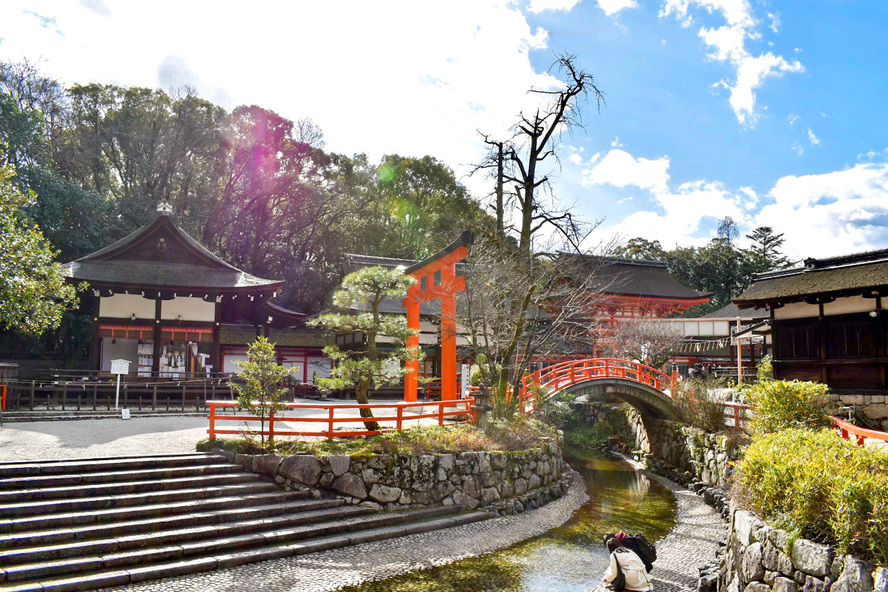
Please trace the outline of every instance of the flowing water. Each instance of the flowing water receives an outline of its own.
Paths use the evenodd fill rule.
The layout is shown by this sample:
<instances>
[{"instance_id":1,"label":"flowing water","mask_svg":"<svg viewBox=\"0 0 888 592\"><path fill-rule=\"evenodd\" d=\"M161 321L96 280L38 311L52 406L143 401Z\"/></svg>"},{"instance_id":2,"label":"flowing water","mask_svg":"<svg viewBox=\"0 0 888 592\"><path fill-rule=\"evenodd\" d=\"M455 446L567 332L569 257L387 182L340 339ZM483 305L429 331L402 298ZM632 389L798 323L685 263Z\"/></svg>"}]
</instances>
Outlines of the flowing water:
<instances>
[{"instance_id":1,"label":"flowing water","mask_svg":"<svg viewBox=\"0 0 888 592\"><path fill-rule=\"evenodd\" d=\"M339 592L583 592L597 585L607 566L608 555L602 544L602 535L609 531L643 532L652 542L664 537L675 523L675 499L671 492L658 483L635 471L627 463L599 453L566 448L565 458L584 478L590 499L562 526L508 548L434 568L417 571L383 581L365 583L359 586L343 588Z\"/></svg>"}]
</instances>

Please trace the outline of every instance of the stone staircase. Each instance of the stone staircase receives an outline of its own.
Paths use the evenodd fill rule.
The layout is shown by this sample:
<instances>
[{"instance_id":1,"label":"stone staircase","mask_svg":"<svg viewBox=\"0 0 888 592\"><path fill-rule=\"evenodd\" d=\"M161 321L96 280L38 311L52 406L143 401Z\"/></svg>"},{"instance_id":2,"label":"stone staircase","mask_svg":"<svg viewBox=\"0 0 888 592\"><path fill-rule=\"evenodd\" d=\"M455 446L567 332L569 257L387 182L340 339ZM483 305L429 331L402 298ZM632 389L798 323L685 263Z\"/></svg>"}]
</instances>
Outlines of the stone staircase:
<instances>
[{"instance_id":1,"label":"stone staircase","mask_svg":"<svg viewBox=\"0 0 888 592\"><path fill-rule=\"evenodd\" d=\"M197 453L53 461L0 463L0 590L57 592L111 587L286 557L449 527L489 518L487 512L468 512L458 506L381 513L334 498L314 499L309 492L286 491L218 455Z\"/></svg>"}]
</instances>

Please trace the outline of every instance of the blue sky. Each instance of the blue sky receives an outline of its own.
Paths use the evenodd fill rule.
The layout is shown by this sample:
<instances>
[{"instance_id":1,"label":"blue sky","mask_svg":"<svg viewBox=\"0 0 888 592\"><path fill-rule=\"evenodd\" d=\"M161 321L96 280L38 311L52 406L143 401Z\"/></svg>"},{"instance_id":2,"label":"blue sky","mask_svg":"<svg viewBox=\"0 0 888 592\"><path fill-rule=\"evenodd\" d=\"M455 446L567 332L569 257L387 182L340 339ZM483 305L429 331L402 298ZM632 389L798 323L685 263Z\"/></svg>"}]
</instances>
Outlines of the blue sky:
<instances>
[{"instance_id":1,"label":"blue sky","mask_svg":"<svg viewBox=\"0 0 888 592\"><path fill-rule=\"evenodd\" d=\"M745 232L765 224L786 235L786 250L792 257L825 256L888 247L888 145L885 104L888 3L875 0L551 0L355 1L299 2L172 2L11 0L0 5L0 59L35 61L44 73L70 83L101 82L173 89L188 83L203 96L230 109L239 104L259 104L292 119L310 117L324 129L328 150L347 153L433 155L450 165L479 198L490 189L485 178L465 176L483 151L476 129L502 136L520 109L534 106L528 87L550 88L557 82L546 73L557 51L575 54L579 65L594 75L608 102L599 113L592 104L584 109L585 128L562 138L560 169L555 170L554 194L588 220L603 220L589 245L638 236L660 240L665 247L705 243L722 217L731 215Z\"/></svg>"}]
</instances>

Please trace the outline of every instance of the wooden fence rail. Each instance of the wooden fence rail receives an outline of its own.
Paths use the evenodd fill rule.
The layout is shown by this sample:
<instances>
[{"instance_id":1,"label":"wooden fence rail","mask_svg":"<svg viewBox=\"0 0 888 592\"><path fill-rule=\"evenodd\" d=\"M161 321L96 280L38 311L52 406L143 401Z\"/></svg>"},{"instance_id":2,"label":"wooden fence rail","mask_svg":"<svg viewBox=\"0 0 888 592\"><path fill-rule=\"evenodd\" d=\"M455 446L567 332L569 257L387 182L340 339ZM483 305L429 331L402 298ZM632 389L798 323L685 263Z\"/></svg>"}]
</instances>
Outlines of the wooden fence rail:
<instances>
[{"instance_id":1,"label":"wooden fence rail","mask_svg":"<svg viewBox=\"0 0 888 592\"><path fill-rule=\"evenodd\" d=\"M266 418L265 429L260 429L260 418L252 415L237 415L237 402L229 401L208 401L209 439L213 440L219 435L248 433L273 438L279 436L306 436L327 438L342 437L367 436L383 432L400 431L406 425L418 425L422 419L434 419L438 425L443 425L448 419L452 424L475 422L474 397L452 401L408 402L361 404L311 404L289 403L272 417ZM350 429L353 425L372 420L380 424L380 430ZM233 421L246 423L246 428L218 427L216 422L229 422ZM284 424L320 424L319 429L297 429ZM373 411L374 418L365 418L358 415L361 409L369 409ZM228 408L234 408L235 414L223 414L219 411Z\"/></svg>"},{"instance_id":2,"label":"wooden fence rail","mask_svg":"<svg viewBox=\"0 0 888 592\"><path fill-rule=\"evenodd\" d=\"M856 440L857 444L863 446L866 439L876 439L884 442L888 442L888 433L864 428L850 423L833 416L829 416L832 423L833 428L838 429L841 435L844 439L850 439L852 434Z\"/></svg>"}]
</instances>

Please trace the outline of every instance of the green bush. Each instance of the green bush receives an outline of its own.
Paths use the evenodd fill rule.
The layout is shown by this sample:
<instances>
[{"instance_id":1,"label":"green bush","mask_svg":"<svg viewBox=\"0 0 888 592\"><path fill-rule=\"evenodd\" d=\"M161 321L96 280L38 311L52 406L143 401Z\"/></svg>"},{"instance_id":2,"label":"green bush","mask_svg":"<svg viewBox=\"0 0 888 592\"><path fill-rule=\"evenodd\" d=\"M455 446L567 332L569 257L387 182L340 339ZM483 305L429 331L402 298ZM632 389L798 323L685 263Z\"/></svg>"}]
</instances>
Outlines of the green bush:
<instances>
[{"instance_id":1,"label":"green bush","mask_svg":"<svg viewBox=\"0 0 888 592\"><path fill-rule=\"evenodd\" d=\"M725 387L724 380L713 376L708 376L680 382L672 395L673 401L677 407L678 417L685 424L713 433L717 433L727 429L724 418L725 403L715 394L715 389Z\"/></svg>"},{"instance_id":2,"label":"green bush","mask_svg":"<svg viewBox=\"0 0 888 592\"><path fill-rule=\"evenodd\" d=\"M756 367L756 377L758 382L765 382L773 380L773 359L771 355L767 353Z\"/></svg>"},{"instance_id":3,"label":"green bush","mask_svg":"<svg viewBox=\"0 0 888 592\"><path fill-rule=\"evenodd\" d=\"M744 392L755 411L751 426L752 433L766 434L790 428L805 427L812 429L826 427L829 423L826 412L830 404L827 386L821 383L801 381L758 381Z\"/></svg>"},{"instance_id":4,"label":"green bush","mask_svg":"<svg viewBox=\"0 0 888 592\"><path fill-rule=\"evenodd\" d=\"M839 553L853 553L864 558L872 558L884 565L888 559L888 456L879 451L858 446L839 437L831 430L813 431L802 427L757 436L747 448L743 460L737 464L735 495L748 507L773 524L802 537L823 537L833 542Z\"/></svg>"},{"instance_id":5,"label":"green bush","mask_svg":"<svg viewBox=\"0 0 888 592\"><path fill-rule=\"evenodd\" d=\"M574 447L590 449L599 449L605 446L610 435L605 426L599 425L593 425L582 423L575 423L566 428L564 434L565 443Z\"/></svg>"}]
</instances>

